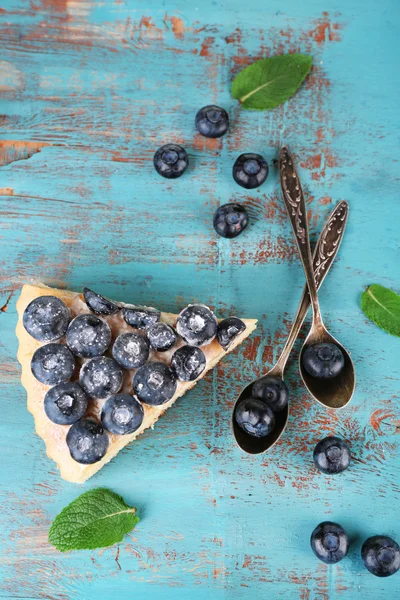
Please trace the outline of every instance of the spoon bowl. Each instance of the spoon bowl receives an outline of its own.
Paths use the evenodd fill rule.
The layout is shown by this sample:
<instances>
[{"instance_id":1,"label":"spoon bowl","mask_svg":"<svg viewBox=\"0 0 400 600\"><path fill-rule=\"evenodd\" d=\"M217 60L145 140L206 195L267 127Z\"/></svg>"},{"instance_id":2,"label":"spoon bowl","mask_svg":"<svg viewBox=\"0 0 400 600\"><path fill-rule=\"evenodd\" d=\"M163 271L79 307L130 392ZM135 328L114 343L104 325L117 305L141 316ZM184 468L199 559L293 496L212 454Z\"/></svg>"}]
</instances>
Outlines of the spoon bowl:
<instances>
[{"instance_id":1,"label":"spoon bowl","mask_svg":"<svg viewBox=\"0 0 400 600\"><path fill-rule=\"evenodd\" d=\"M355 386L355 373L353 364L349 354L345 348L323 327L312 328L303 345L299 359L299 365L301 377L307 389L313 398L323 405L329 408L336 409L342 408L346 406L350 400L353 394ZM311 376L304 367L303 362L304 353L309 346L318 343L331 343L337 346L342 352L344 359L344 366L340 374L331 379L319 379Z\"/></svg>"},{"instance_id":2,"label":"spoon bowl","mask_svg":"<svg viewBox=\"0 0 400 600\"><path fill-rule=\"evenodd\" d=\"M289 412L289 404L283 410L274 413L275 423L273 430L267 436L260 438L252 436L239 427L235 419L236 407L242 400L251 396L252 388L255 383L268 376L273 376L284 380L284 371L289 355L309 309L311 301L307 286L305 286L301 300L285 345L274 367L267 372L260 378L256 379L245 387L236 401L232 414L232 428L234 437L240 449L249 454L260 454L265 452L277 442L285 430ZM348 203L342 200L335 207L326 222L315 247L313 259L314 278L318 290L331 266L338 251L343 236L348 215ZM346 360L347 351L344 355Z\"/></svg>"},{"instance_id":3,"label":"spoon bowl","mask_svg":"<svg viewBox=\"0 0 400 600\"><path fill-rule=\"evenodd\" d=\"M273 446L279 439L285 430L288 418L288 405L281 411L274 413L275 419L275 424L273 429L267 436L259 438L253 436L244 431L236 422L235 415L237 405L244 399L250 397L253 385L262 379L267 376L274 376L283 379L283 372L276 366L261 377L256 379L244 388L236 401L232 414L232 428L234 437L239 447L245 452L249 454L261 454Z\"/></svg>"}]
</instances>

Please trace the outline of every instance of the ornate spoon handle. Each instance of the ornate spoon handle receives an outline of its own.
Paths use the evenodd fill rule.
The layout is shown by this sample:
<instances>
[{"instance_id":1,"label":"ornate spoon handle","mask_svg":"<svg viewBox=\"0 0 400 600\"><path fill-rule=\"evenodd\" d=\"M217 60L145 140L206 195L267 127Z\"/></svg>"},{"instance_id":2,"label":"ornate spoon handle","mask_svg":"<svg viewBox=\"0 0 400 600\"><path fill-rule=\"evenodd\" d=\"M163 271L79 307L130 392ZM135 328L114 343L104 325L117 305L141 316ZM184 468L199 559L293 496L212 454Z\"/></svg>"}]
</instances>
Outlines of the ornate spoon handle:
<instances>
[{"instance_id":1,"label":"ornate spoon handle","mask_svg":"<svg viewBox=\"0 0 400 600\"><path fill-rule=\"evenodd\" d=\"M304 270L309 291L315 319L319 322L322 322L319 308L316 284L314 277L310 245L309 240L306 210L304 197L299 177L297 173L292 155L287 147L283 146L280 151L279 156L279 170L283 197L295 237L296 242Z\"/></svg>"},{"instance_id":2,"label":"ornate spoon handle","mask_svg":"<svg viewBox=\"0 0 400 600\"><path fill-rule=\"evenodd\" d=\"M347 201L340 201L336 206L328 218L322 230L314 250L313 259L313 267L316 289L318 290L332 265L341 243L348 217L349 207ZM311 304L308 286L306 285L290 332L285 345L282 351L275 369L282 374L288 358Z\"/></svg>"}]
</instances>

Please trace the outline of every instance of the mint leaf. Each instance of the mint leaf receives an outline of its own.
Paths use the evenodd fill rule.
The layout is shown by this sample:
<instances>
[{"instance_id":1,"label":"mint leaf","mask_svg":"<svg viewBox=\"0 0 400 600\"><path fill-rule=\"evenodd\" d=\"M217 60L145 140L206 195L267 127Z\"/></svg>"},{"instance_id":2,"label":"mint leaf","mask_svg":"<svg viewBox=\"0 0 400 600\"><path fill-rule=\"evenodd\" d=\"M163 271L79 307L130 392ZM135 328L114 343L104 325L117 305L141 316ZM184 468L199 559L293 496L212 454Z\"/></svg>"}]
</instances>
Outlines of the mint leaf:
<instances>
[{"instance_id":1,"label":"mint leaf","mask_svg":"<svg viewBox=\"0 0 400 600\"><path fill-rule=\"evenodd\" d=\"M286 54L258 60L243 70L237 75L232 84L232 96L240 101L243 108L248 109L262 110L271 109L285 102L295 93L311 69L312 57L304 54Z\"/></svg>"},{"instance_id":2,"label":"mint leaf","mask_svg":"<svg viewBox=\"0 0 400 600\"><path fill-rule=\"evenodd\" d=\"M400 296L391 290L380 285L376 284L372 284L362 293L361 300L361 308L366 316L378 326L390 334L400 337Z\"/></svg>"},{"instance_id":3,"label":"mint leaf","mask_svg":"<svg viewBox=\"0 0 400 600\"><path fill-rule=\"evenodd\" d=\"M136 509L127 505L121 496L105 488L98 488L84 493L67 506L61 512L54 520L49 531L49 542L62 552L70 550L91 549L109 546L121 541L126 533L133 529L140 519L135 515Z\"/></svg>"}]
</instances>

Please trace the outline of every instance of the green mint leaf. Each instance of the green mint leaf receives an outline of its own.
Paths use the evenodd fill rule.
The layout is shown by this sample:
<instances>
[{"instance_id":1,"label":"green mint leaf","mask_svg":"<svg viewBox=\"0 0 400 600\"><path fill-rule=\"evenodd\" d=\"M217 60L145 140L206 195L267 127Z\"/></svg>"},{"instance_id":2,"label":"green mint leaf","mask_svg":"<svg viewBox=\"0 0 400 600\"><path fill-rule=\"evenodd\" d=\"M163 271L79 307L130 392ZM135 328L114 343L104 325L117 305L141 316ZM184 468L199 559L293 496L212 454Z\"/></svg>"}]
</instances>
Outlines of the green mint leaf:
<instances>
[{"instance_id":1,"label":"green mint leaf","mask_svg":"<svg viewBox=\"0 0 400 600\"><path fill-rule=\"evenodd\" d=\"M391 290L375 283L366 288L366 291L362 293L361 300L361 308L366 316L377 325L391 335L400 336L400 296Z\"/></svg>"},{"instance_id":2,"label":"green mint leaf","mask_svg":"<svg viewBox=\"0 0 400 600\"><path fill-rule=\"evenodd\" d=\"M71 550L92 549L109 546L121 541L126 533L132 530L139 520L136 514L136 509L127 505L121 496L105 488L98 488L84 493L67 506L61 512L54 520L49 531L49 542L62 552Z\"/></svg>"},{"instance_id":3,"label":"green mint leaf","mask_svg":"<svg viewBox=\"0 0 400 600\"><path fill-rule=\"evenodd\" d=\"M240 72L235 78L232 84L232 96L241 102L243 108L248 109L262 110L271 109L285 102L295 93L311 69L312 57L304 54L286 54L258 60Z\"/></svg>"}]
</instances>

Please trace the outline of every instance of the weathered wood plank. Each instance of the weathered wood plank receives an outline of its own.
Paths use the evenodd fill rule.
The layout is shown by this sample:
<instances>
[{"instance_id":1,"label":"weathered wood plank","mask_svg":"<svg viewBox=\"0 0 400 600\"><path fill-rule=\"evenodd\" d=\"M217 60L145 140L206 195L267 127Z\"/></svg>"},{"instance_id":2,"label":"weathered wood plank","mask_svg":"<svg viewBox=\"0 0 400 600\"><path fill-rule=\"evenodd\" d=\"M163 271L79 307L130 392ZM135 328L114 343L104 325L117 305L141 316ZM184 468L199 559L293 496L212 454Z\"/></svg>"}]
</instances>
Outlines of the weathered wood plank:
<instances>
[{"instance_id":1,"label":"weathered wood plank","mask_svg":"<svg viewBox=\"0 0 400 600\"><path fill-rule=\"evenodd\" d=\"M0 453L2 457L0 531L0 598L50 598L60 600L105 600L117 594L122 598L177 600L279 598L309 600L398 598L400 590L399 576L380 581L363 570L358 552L363 539L375 533L388 533L400 539L397 505L400 499L398 341L366 322L357 305L362 288L374 280L399 291L398 230L398 145L399 123L395 17L400 10L394 0L378 5L371 0L337 0L277 3L257 0L249 6L234 0L225 6L210 2L168 2L160 7L140 1L134 3L51 0L6 0L0 10L0 367L1 394ZM237 313L260 318L259 330L147 433L83 487L109 486L138 507L142 520L132 536L117 549L60 555L46 543L48 526L57 512L83 489L62 481L45 455L26 408L16 360L15 301L22 282L33 280L79 289L87 284L112 297L177 310L192 300L208 302L222 316ZM274 159L281 142L289 143L299 158L314 237L335 202L344 197L351 204L349 225L337 262L320 294L331 331L352 351L359 383L351 405L337 414L313 404L299 381L296 362L299 343L287 369L292 401L288 429L276 447L263 457L252 458L237 451L229 429L230 411L241 386L273 362L283 344L302 289L303 277L282 205ZM229 82L253 58L286 51L304 51L314 55L314 68L304 87L287 104L268 113L243 112L229 96ZM333 569L317 563L308 547L310 531L326 517L347 526L354 541L349 557ZM312 448L319 439L333 431L349 441L355 458L350 469L337 478L322 477L312 466ZM230 177L233 160L244 151L262 152L272 167L269 179L259 192L242 192ZM251 227L237 240L217 239L211 224L215 207L230 200L242 201L250 211ZM163 181L152 169L152 154L167 140L183 144L190 155L190 169L179 181ZM194 115L201 106L214 101L230 110L232 132L222 140L207 141L194 133Z\"/></svg>"}]
</instances>

